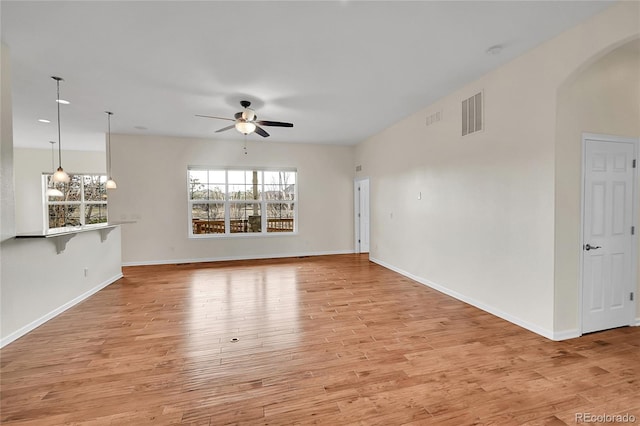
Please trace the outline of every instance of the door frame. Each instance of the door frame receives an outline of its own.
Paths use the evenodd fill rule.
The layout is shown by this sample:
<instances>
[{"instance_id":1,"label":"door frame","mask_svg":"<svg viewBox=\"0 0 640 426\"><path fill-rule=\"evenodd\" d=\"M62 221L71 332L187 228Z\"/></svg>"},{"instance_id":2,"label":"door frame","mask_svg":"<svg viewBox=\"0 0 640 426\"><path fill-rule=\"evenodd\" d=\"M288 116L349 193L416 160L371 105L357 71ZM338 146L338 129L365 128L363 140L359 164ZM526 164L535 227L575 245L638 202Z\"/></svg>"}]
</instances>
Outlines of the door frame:
<instances>
[{"instance_id":1,"label":"door frame","mask_svg":"<svg viewBox=\"0 0 640 426\"><path fill-rule=\"evenodd\" d=\"M359 221L360 207L358 189L359 183L363 181L368 181L369 195L369 219L370 217L370 193L371 193L370 189L371 181L369 177L363 177L354 179L354 252L357 254L361 253L360 234L360 219ZM370 221L369 224L369 235L371 235L370 228ZM369 241L370 245L372 243Z\"/></svg>"},{"instance_id":2,"label":"door frame","mask_svg":"<svg viewBox=\"0 0 640 426\"><path fill-rule=\"evenodd\" d=\"M634 147L634 158L638 159L640 139L610 135L590 133L582 133L581 156L581 194L580 243L578 249L580 254L579 257L578 314L579 334L583 336L583 301L584 279L583 275L584 269L584 251L585 237L584 233L585 215L585 201L586 159L586 146L587 140L592 140L602 142L632 143ZM631 288L634 293L634 298L629 326L639 325L636 316L638 276L638 235L639 231L637 222L638 206L638 169L639 163L633 170L632 207L632 226L635 226L635 232L632 236L631 258L633 263L631 268L632 282L636 285Z\"/></svg>"}]
</instances>

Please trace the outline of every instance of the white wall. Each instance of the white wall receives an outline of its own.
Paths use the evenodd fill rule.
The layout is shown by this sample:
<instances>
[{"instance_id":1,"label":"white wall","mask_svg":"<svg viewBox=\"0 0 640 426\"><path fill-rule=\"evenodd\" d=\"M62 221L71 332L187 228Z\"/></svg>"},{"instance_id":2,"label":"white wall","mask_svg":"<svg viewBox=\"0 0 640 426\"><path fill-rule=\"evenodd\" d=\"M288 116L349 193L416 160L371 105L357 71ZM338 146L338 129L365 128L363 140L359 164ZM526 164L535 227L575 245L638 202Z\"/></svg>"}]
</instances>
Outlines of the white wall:
<instances>
[{"instance_id":1,"label":"white wall","mask_svg":"<svg viewBox=\"0 0 640 426\"><path fill-rule=\"evenodd\" d=\"M247 148L248 154L244 155L242 138L239 134L231 136L229 141L112 134L112 172L119 188L109 194L109 213L112 220L123 221L133 220L137 223L123 225L122 252L124 264L170 263L192 261L291 256L307 254L342 253L353 252L353 147L298 144L280 144L248 137ZM271 235L267 236L194 239L188 239L187 170L188 165L244 167L296 167L298 172L298 235Z\"/></svg>"},{"instance_id":2,"label":"white wall","mask_svg":"<svg viewBox=\"0 0 640 426\"><path fill-rule=\"evenodd\" d=\"M44 149L14 148L14 162L15 178L20 190L15 193L16 228L18 233L26 233L44 230L44 200L42 194L42 173L51 173L52 169L51 162L51 149L49 145ZM106 173L106 158L104 152L63 150L62 155L62 163L65 170L70 174L79 173ZM55 167L58 168L57 151L55 151Z\"/></svg>"},{"instance_id":3,"label":"white wall","mask_svg":"<svg viewBox=\"0 0 640 426\"><path fill-rule=\"evenodd\" d=\"M555 326L557 330L579 330L579 287L580 251L575 249L580 246L581 228L581 186L582 132L640 138L640 40L636 39L617 48L573 75L559 88L557 98L556 165L556 213L555 270L556 289ZM640 316L640 301L636 312ZM636 294L640 294L640 283Z\"/></svg>"},{"instance_id":4,"label":"white wall","mask_svg":"<svg viewBox=\"0 0 640 426\"><path fill-rule=\"evenodd\" d=\"M64 251L57 255L54 239L12 239L2 242L2 259L3 265L0 278L2 296L0 308L1 317L0 336L0 348L23 335L121 277L121 230L117 226L102 242L100 231L96 230L79 233L68 242ZM86 267L88 271L87 276L83 273Z\"/></svg>"},{"instance_id":5,"label":"white wall","mask_svg":"<svg viewBox=\"0 0 640 426\"><path fill-rule=\"evenodd\" d=\"M14 187L13 164L13 145L12 122L12 99L11 84L10 61L10 52L8 47L2 42L0 46L1 52L1 57L0 78L1 82L0 91L1 96L0 109L0 114L1 118L0 125L1 131L0 136L1 140L0 145L0 242L15 235Z\"/></svg>"},{"instance_id":6,"label":"white wall","mask_svg":"<svg viewBox=\"0 0 640 426\"><path fill-rule=\"evenodd\" d=\"M557 329L555 323L555 269L556 95L558 87L591 57L612 45L637 36L639 29L639 3L629 2L615 5L593 18L477 80L357 146L355 164L363 167L358 176L371 176L371 255L372 259L536 332L551 338L566 338L565 329ZM485 131L461 138L461 101L484 89ZM426 127L425 118L440 110L444 120Z\"/></svg>"}]
</instances>

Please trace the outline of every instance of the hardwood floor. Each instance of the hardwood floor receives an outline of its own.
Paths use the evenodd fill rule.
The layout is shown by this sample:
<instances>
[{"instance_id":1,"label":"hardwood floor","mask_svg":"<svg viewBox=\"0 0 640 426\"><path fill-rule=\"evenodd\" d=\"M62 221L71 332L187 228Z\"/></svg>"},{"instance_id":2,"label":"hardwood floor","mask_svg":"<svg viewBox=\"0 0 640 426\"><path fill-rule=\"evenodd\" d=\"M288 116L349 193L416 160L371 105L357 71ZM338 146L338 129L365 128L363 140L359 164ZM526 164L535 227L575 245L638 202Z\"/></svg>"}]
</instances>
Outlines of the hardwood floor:
<instances>
[{"instance_id":1,"label":"hardwood floor","mask_svg":"<svg viewBox=\"0 0 640 426\"><path fill-rule=\"evenodd\" d=\"M1 423L27 425L158 425L182 423L198 425L250 424L269 425L298 424L357 425L576 424L576 413L632 415L640 423L640 327L629 327L593 334L562 342L552 342L374 264L359 254L273 260L134 267L124 268L124 278L1 350Z\"/></svg>"}]
</instances>

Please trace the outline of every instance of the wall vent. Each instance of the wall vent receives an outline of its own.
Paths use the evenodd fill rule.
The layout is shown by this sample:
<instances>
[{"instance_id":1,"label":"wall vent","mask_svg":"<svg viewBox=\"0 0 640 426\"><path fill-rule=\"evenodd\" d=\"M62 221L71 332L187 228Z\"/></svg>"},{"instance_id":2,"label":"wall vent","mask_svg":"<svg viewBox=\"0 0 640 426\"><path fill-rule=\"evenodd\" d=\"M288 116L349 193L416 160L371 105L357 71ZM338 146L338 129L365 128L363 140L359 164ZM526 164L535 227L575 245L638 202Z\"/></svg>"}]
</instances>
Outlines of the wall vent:
<instances>
[{"instance_id":1,"label":"wall vent","mask_svg":"<svg viewBox=\"0 0 640 426\"><path fill-rule=\"evenodd\" d=\"M462 136L482 130L483 126L483 93L480 92L462 102Z\"/></svg>"},{"instance_id":2,"label":"wall vent","mask_svg":"<svg viewBox=\"0 0 640 426\"><path fill-rule=\"evenodd\" d=\"M442 112L440 111L438 111L426 117L426 126L429 126L441 120L442 118Z\"/></svg>"}]
</instances>

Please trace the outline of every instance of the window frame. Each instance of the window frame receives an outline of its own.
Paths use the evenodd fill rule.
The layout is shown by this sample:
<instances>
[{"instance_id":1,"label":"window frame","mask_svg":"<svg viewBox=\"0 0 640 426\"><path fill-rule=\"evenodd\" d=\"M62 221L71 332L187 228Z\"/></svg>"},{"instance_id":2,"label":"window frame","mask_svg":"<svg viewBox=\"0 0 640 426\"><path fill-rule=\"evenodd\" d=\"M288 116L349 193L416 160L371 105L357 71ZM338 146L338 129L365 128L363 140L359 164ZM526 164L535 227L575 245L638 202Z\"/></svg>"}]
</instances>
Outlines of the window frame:
<instances>
[{"instance_id":1,"label":"window frame","mask_svg":"<svg viewBox=\"0 0 640 426\"><path fill-rule=\"evenodd\" d=\"M94 226L99 227L109 222L108 207L108 193L105 186L104 194L106 195L105 201L85 200L85 177L88 176L92 177L99 176L101 181L106 184L107 178L106 174L98 173L69 173L70 178L76 177L80 177L80 200L62 201L55 200L56 198L47 196L46 192L48 188L48 183L53 174L49 172L43 172L41 177L43 205L43 228L46 232L63 230L67 228L86 227ZM71 225L59 227L50 227L49 207L59 205L78 206L80 211L79 214L79 225ZM106 213L106 221L103 222L87 224L85 215L87 205L97 205L104 206ZM56 187L60 184L55 184Z\"/></svg>"},{"instance_id":2,"label":"window frame","mask_svg":"<svg viewBox=\"0 0 640 426\"><path fill-rule=\"evenodd\" d=\"M298 235L299 224L298 219L299 202L298 197L298 169L293 167L239 167L217 166L203 166L189 165L186 170L187 200L187 218L188 238L192 239L213 238L248 238ZM229 182L229 172L235 171L250 173L256 171L261 173L259 181L260 189L259 194L265 194L265 187L264 176L265 172L286 172L295 174L295 180L293 194L293 198L289 200L270 200L262 195L258 200L250 199L230 199L229 194L229 187L235 185ZM224 183L223 200L200 200L191 198L190 171L217 172L224 172L225 181ZM222 204L224 209L224 222L225 226L224 233L194 233L193 218L193 204ZM259 205L261 228L259 232L231 232L231 204ZM288 204L292 206L293 214L293 231L268 232L268 208L269 204Z\"/></svg>"}]
</instances>

